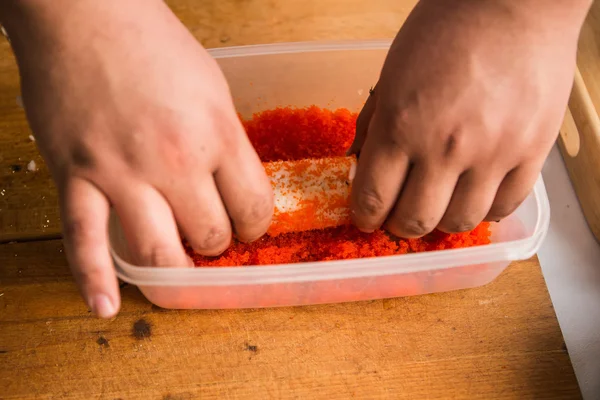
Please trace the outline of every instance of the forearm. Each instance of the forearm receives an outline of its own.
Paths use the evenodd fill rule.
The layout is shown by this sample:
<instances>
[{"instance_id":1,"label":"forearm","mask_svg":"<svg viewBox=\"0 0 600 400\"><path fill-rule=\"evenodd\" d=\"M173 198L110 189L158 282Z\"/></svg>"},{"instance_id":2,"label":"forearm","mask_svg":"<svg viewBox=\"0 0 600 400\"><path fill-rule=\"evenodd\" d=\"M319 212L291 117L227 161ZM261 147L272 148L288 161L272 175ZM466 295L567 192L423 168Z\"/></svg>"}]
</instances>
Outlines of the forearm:
<instances>
[{"instance_id":1,"label":"forearm","mask_svg":"<svg viewBox=\"0 0 600 400\"><path fill-rule=\"evenodd\" d=\"M466 11L465 15L469 14L468 10L479 9L487 9L491 14L491 18L495 17L500 20L507 18L514 20L532 30L552 30L567 33L576 32L578 33L594 0L456 0L452 1L442 0L420 0L419 3L428 4L431 10L451 9L456 10L461 8Z\"/></svg>"},{"instance_id":2,"label":"forearm","mask_svg":"<svg viewBox=\"0 0 600 400\"><path fill-rule=\"evenodd\" d=\"M82 41L85 37L103 32L110 34L116 31L120 33L128 28L129 22L140 17L150 19L165 13L169 9L162 0L128 0L124 2L116 0L106 0L102 1L90 0L0 0L0 23L5 29L13 44L17 49L26 44L30 46L36 44L48 45L49 43L70 40Z\"/></svg>"},{"instance_id":3,"label":"forearm","mask_svg":"<svg viewBox=\"0 0 600 400\"><path fill-rule=\"evenodd\" d=\"M39 61L43 58L51 58L51 66L59 62L83 62L83 55L102 51L108 43L117 41L124 45L119 48L137 48L149 39L142 40L141 37L153 37L153 27L177 19L162 0L128 0L124 2L117 0L0 0L0 22L6 29L19 66L26 64L31 66L47 64ZM97 54L96 59L102 60L103 54ZM119 58L125 55L112 55ZM74 56L80 60L74 61Z\"/></svg>"},{"instance_id":4,"label":"forearm","mask_svg":"<svg viewBox=\"0 0 600 400\"><path fill-rule=\"evenodd\" d=\"M585 19L594 0L521 0L517 1L511 0L496 0L506 4L506 6L511 8L520 14L529 16L533 20L537 19L540 23L554 25L555 28L566 27L573 27L573 29L579 30Z\"/></svg>"}]
</instances>

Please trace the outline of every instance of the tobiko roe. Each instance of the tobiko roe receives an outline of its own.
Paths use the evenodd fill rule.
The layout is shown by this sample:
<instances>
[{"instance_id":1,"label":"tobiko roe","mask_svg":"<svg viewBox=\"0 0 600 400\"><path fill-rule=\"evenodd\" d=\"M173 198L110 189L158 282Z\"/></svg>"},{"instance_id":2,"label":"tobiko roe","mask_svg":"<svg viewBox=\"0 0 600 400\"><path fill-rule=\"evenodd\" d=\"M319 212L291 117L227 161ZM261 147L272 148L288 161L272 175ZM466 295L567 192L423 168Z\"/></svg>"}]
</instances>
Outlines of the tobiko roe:
<instances>
[{"instance_id":1,"label":"tobiko roe","mask_svg":"<svg viewBox=\"0 0 600 400\"><path fill-rule=\"evenodd\" d=\"M235 241L220 257L206 257L197 254L185 243L186 250L192 258L196 266L223 266L264 265L374 257L482 245L490 243L489 223L483 222L474 231L457 234L447 234L437 231L418 239L400 239L391 237L381 229L369 234L360 232L352 226L347 226L296 233L286 233L273 237L266 235L252 243L243 243ZM242 122L253 145L262 161L267 162L343 156L352 143L358 114L345 109L331 110L311 106L304 108L281 107L254 114L251 119Z\"/></svg>"}]
</instances>

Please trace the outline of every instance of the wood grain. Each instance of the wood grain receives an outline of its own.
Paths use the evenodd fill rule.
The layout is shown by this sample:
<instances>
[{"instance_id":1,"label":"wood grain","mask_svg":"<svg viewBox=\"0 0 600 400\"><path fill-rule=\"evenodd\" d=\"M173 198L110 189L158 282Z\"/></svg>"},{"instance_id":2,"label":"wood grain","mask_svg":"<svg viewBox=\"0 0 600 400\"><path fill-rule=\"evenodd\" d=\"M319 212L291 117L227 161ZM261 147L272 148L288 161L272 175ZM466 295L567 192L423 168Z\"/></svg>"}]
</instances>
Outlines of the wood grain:
<instances>
[{"instance_id":1,"label":"wood grain","mask_svg":"<svg viewBox=\"0 0 600 400\"><path fill-rule=\"evenodd\" d=\"M123 308L116 320L102 321L92 317L80 298L69 272L60 241L52 240L0 245L0 399L121 399L270 398L494 399L580 399L580 393L537 260L515 263L491 285L478 289L409 298L323 306L239 311L166 311L149 304L134 286L122 287ZM170 0L166 1L200 42L208 47L324 39L363 39L392 37L417 1L299 0ZM0 40L0 241L58 237L61 233L56 191L33 142L23 112L16 103L19 87L18 73L8 44ZM599 75L584 65L579 65L585 78ZM37 161L38 171L28 172L25 165L31 160Z\"/></svg>"},{"instance_id":2,"label":"wood grain","mask_svg":"<svg viewBox=\"0 0 600 400\"><path fill-rule=\"evenodd\" d=\"M600 2L596 1L593 5L581 33L577 60L580 74L577 75L569 104L569 110L573 117L571 122L567 116L561 129L561 135L571 138L571 141L559 141L559 146L574 188L589 226L596 238L600 243L600 122L598 118L600 107ZM580 142L578 154L573 154L571 144L577 136Z\"/></svg>"},{"instance_id":3,"label":"wood grain","mask_svg":"<svg viewBox=\"0 0 600 400\"><path fill-rule=\"evenodd\" d=\"M412 399L580 399L580 393L544 282L537 259L515 263L493 283L483 288L417 297L334 305L258 310L206 311L168 311L153 307L132 285L122 288L123 310L115 320L104 321L93 318L81 301L69 274L60 240L0 245L0 366L0 398L11 399L57 398L66 399L150 399L241 398L292 399L302 398L345 399L351 398Z\"/></svg>"}]
</instances>

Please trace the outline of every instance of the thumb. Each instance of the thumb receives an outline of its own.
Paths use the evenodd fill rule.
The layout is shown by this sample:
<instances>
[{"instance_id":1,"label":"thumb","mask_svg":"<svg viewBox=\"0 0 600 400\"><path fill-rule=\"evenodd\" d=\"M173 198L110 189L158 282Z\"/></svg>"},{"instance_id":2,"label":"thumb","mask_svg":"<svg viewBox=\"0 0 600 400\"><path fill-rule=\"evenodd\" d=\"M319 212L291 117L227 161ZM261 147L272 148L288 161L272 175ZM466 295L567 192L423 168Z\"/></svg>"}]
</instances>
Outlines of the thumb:
<instances>
[{"instance_id":1,"label":"thumb","mask_svg":"<svg viewBox=\"0 0 600 400\"><path fill-rule=\"evenodd\" d=\"M370 94L357 119L355 137L353 142L346 154L349 155L356 155L358 157L367 135L369 124L375 110L377 101L377 96L376 94L377 84L374 88L370 89Z\"/></svg>"}]
</instances>

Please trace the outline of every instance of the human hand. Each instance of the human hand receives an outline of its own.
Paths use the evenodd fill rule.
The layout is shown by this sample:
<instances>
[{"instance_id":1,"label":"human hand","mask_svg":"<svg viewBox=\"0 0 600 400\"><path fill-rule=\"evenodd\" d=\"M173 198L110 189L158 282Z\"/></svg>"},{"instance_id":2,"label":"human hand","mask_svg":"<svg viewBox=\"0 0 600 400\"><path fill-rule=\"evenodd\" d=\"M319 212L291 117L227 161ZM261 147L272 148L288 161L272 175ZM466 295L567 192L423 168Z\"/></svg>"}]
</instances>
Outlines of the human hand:
<instances>
[{"instance_id":1,"label":"human hand","mask_svg":"<svg viewBox=\"0 0 600 400\"><path fill-rule=\"evenodd\" d=\"M234 109L227 84L218 66L161 0L98 1L94 0L23 0L19 2L4 2L2 13L20 68L24 106L32 129L59 191L66 252L76 281L90 308L101 317L113 317L120 307L119 291L109 249L107 227L110 205L118 214L135 264L150 266L191 266L180 239L180 231L196 251L205 255L217 255L228 247L233 231L240 240L249 241L260 237L268 228L273 210L272 190L263 168L246 135Z\"/></svg>"},{"instance_id":2,"label":"human hand","mask_svg":"<svg viewBox=\"0 0 600 400\"><path fill-rule=\"evenodd\" d=\"M470 231L483 220L499 220L511 214L528 195L558 134L572 84L578 35L591 1L560 2L510 1L462 1L420 0L393 42L377 84L359 116L357 123L357 136L349 152L360 153L351 199L353 222L362 231L371 231L382 226L399 237L421 237L436 228L446 232Z\"/></svg>"}]
</instances>

